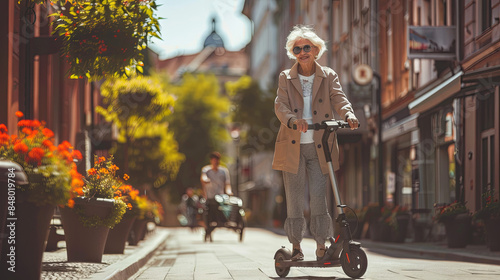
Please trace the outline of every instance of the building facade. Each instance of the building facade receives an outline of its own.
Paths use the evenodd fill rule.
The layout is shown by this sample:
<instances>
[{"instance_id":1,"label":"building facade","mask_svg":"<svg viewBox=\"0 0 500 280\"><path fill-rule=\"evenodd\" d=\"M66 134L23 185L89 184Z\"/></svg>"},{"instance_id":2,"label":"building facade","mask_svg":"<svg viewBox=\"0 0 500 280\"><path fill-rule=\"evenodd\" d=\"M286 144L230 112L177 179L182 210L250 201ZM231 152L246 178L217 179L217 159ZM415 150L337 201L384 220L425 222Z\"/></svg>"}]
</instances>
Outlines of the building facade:
<instances>
[{"instance_id":1,"label":"building facade","mask_svg":"<svg viewBox=\"0 0 500 280\"><path fill-rule=\"evenodd\" d=\"M500 155L499 127L500 23L500 1L449 0L401 1L378 0L330 1L275 1L278 8L274 11L275 23L278 33L275 40L262 37L256 31L249 49L252 53L249 73L254 73L252 60L258 61L253 46L277 45L278 72L292 65L282 48L289 32L295 24L313 24L319 36L328 41L328 51L319 63L329 66L338 72L345 92L354 105L356 114L367 129L355 135L338 135L342 146L342 168L337 175L346 204L359 208L371 202L398 204L419 213L431 214L436 205L447 204L457 200L466 202L467 207L473 212L481 208L485 202L483 196L486 191L493 190L498 200ZM353 83L353 73L360 64L370 65L374 75L373 82L366 88ZM254 21L262 18L261 11L255 9L248 15ZM248 0L244 5L254 7L264 4L257 0ZM276 83L278 74L267 73ZM259 40L273 40L278 42L266 43Z\"/></svg>"}]
</instances>

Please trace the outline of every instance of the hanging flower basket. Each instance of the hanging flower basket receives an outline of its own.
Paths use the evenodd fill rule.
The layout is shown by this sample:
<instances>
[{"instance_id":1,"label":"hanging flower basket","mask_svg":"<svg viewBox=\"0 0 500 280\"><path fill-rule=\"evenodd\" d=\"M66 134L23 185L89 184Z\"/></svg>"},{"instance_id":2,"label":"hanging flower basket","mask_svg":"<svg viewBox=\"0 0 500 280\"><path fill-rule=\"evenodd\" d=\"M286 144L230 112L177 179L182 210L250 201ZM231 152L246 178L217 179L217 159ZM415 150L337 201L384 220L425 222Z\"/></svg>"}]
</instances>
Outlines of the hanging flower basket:
<instances>
[{"instance_id":1,"label":"hanging flower basket","mask_svg":"<svg viewBox=\"0 0 500 280\"><path fill-rule=\"evenodd\" d=\"M51 15L57 18L55 31L61 36L63 41L62 54L70 65L69 76L75 79L86 77L90 79L97 79L114 76L129 76L136 71L142 72L143 61L143 50L147 48L148 39L152 36L159 38L159 24L153 13L156 8L155 0L125 1L117 1L85 0L80 2L76 2L67 10L58 12Z\"/></svg>"}]
</instances>

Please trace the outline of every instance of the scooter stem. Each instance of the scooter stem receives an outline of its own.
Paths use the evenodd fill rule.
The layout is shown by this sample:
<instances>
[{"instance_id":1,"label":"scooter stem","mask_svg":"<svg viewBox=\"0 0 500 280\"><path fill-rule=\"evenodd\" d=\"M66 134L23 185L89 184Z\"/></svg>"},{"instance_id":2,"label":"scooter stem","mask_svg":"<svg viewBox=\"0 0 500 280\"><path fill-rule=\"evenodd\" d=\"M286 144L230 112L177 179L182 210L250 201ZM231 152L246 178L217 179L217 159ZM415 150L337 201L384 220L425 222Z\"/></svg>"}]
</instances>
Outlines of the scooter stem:
<instances>
[{"instance_id":1,"label":"scooter stem","mask_svg":"<svg viewBox=\"0 0 500 280\"><path fill-rule=\"evenodd\" d=\"M325 157L329 170L330 182L331 180L332 188L334 193L336 204L339 209L340 214L343 214L344 212L341 202L337 184L334 173L331 155L328 144L328 140L331 133L336 131L339 127L338 125L336 126L328 126L328 122L324 122L327 126L324 130L322 141L323 149Z\"/></svg>"},{"instance_id":2,"label":"scooter stem","mask_svg":"<svg viewBox=\"0 0 500 280\"><path fill-rule=\"evenodd\" d=\"M330 162L332 161L328 162L329 172L330 178L332 185L332 187L334 194L337 206L339 209L340 214L344 214L344 212L343 207L340 207L341 204L342 206L339 194L337 185L334 174L332 162Z\"/></svg>"}]
</instances>

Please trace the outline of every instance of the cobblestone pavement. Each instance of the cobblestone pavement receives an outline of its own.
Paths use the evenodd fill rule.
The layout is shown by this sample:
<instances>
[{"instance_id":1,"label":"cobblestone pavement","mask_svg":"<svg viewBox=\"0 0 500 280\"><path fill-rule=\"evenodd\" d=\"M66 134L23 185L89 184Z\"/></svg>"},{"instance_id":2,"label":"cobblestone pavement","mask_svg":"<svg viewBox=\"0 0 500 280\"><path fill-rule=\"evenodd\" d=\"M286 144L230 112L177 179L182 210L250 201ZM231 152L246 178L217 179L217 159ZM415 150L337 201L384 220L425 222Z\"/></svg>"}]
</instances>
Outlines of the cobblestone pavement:
<instances>
[{"instance_id":1,"label":"cobblestone pavement","mask_svg":"<svg viewBox=\"0 0 500 280\"><path fill-rule=\"evenodd\" d=\"M44 252L43 258L41 280L82 279L87 279L92 277L92 275L104 269L110 265L125 259L141 248L147 245L153 238L156 233L153 231L146 236L145 240L141 241L137 246L133 246L127 245L123 254L103 254L102 263L69 262L67 262L66 245L64 241L58 242L59 250L52 252Z\"/></svg>"}]
</instances>

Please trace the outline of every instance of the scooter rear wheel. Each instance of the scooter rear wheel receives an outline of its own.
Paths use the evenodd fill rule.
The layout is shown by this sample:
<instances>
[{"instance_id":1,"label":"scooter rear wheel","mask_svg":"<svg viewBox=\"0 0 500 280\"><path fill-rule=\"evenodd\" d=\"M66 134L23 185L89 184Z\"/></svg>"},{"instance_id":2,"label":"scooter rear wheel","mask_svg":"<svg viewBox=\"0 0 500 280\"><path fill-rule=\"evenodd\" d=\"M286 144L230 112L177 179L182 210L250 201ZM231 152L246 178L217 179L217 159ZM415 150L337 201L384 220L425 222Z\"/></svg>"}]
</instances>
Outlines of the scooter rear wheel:
<instances>
[{"instance_id":1,"label":"scooter rear wheel","mask_svg":"<svg viewBox=\"0 0 500 280\"><path fill-rule=\"evenodd\" d=\"M356 279L362 277L365 273L367 269L367 262L368 264L366 253L358 246L350 245L350 253L342 252L341 257L341 262L342 268L345 274L350 277Z\"/></svg>"},{"instance_id":2,"label":"scooter rear wheel","mask_svg":"<svg viewBox=\"0 0 500 280\"><path fill-rule=\"evenodd\" d=\"M288 260L292 257L283 250L280 250L276 253L275 258L275 270L278 276L279 276L282 278L286 277L288 274L290 270L290 267L284 267L286 268L276 266L276 263L281 261Z\"/></svg>"}]
</instances>

